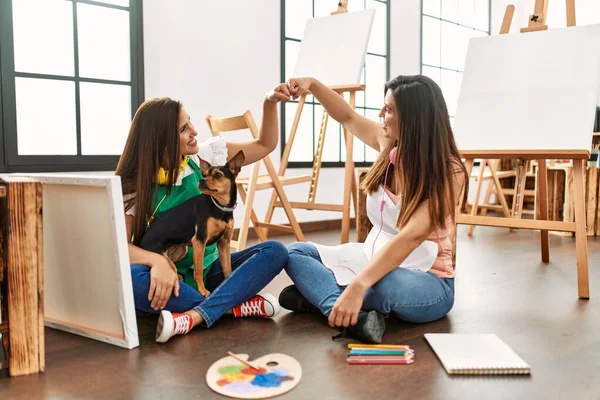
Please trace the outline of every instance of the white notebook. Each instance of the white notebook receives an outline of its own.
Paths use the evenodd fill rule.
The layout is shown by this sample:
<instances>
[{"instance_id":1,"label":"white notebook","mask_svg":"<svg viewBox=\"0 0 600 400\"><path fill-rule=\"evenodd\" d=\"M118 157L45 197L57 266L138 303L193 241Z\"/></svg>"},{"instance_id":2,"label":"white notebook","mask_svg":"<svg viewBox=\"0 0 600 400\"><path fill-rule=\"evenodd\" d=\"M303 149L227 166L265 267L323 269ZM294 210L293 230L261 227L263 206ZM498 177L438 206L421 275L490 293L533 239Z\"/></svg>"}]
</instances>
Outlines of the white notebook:
<instances>
[{"instance_id":1,"label":"white notebook","mask_svg":"<svg viewBox=\"0 0 600 400\"><path fill-rule=\"evenodd\" d=\"M494 334L435 334L431 333L424 335L448 374L474 374L478 375L497 374L530 374L530 366L522 359L507 345Z\"/></svg>"}]
</instances>

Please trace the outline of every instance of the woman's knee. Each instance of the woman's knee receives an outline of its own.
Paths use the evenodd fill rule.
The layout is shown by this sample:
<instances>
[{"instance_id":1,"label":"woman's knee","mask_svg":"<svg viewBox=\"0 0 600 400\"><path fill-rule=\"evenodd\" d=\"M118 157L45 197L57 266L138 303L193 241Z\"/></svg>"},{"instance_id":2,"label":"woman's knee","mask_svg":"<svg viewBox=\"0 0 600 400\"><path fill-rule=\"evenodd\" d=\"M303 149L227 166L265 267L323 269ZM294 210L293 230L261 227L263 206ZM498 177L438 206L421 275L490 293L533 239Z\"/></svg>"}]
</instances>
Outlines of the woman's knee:
<instances>
[{"instance_id":1,"label":"woman's knee","mask_svg":"<svg viewBox=\"0 0 600 400\"><path fill-rule=\"evenodd\" d=\"M273 240L269 240L262 243L267 246L274 260L277 260L277 263L284 265L287 261L288 257L288 253L287 249L284 244L278 241Z\"/></svg>"},{"instance_id":2,"label":"woman's knee","mask_svg":"<svg viewBox=\"0 0 600 400\"><path fill-rule=\"evenodd\" d=\"M140 264L131 264L130 267L131 276L132 280L134 283L141 280L148 280L149 282L150 269L148 266Z\"/></svg>"},{"instance_id":3,"label":"woman's knee","mask_svg":"<svg viewBox=\"0 0 600 400\"><path fill-rule=\"evenodd\" d=\"M305 242L294 242L287 246L287 251L290 257L295 256L313 256L318 255L316 248L313 244Z\"/></svg>"},{"instance_id":4,"label":"woman's knee","mask_svg":"<svg viewBox=\"0 0 600 400\"><path fill-rule=\"evenodd\" d=\"M400 307L394 311L395 316L401 320L410 323L429 323L440 319L446 316L450 312L453 307L454 301L454 297L452 293L447 293L443 298L433 304L403 307Z\"/></svg>"}]
</instances>

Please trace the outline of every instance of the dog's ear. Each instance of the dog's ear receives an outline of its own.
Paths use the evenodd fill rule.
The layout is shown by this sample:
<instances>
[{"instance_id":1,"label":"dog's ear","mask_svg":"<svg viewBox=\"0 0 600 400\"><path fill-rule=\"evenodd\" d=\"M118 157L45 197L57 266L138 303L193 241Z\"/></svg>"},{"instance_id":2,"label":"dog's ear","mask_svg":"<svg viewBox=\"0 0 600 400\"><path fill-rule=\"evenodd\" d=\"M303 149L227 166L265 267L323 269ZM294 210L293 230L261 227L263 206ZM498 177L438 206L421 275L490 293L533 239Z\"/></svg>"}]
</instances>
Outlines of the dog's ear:
<instances>
[{"instance_id":1,"label":"dog's ear","mask_svg":"<svg viewBox=\"0 0 600 400\"><path fill-rule=\"evenodd\" d=\"M232 159L228 161L227 166L234 176L236 178L239 173L244 163L245 159L244 153L240 150Z\"/></svg>"},{"instance_id":2,"label":"dog's ear","mask_svg":"<svg viewBox=\"0 0 600 400\"><path fill-rule=\"evenodd\" d=\"M203 175L206 176L208 170L211 166L212 165L208 162L200 158L200 163L199 167Z\"/></svg>"}]
</instances>

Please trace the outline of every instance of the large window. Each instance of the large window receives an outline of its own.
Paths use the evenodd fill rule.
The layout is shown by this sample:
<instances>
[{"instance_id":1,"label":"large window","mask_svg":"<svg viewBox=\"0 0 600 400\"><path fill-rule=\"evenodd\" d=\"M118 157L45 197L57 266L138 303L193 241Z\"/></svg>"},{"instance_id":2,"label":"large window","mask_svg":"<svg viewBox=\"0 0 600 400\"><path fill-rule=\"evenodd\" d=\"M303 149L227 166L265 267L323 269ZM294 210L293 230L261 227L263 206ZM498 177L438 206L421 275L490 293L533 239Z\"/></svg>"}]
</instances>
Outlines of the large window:
<instances>
[{"instance_id":1,"label":"large window","mask_svg":"<svg viewBox=\"0 0 600 400\"><path fill-rule=\"evenodd\" d=\"M3 147L1 171L113 170L124 146L132 116L143 99L141 1L137 0L2 0L0 4L0 55L2 78L2 132L1 143Z\"/></svg>"},{"instance_id":2,"label":"large window","mask_svg":"<svg viewBox=\"0 0 600 400\"><path fill-rule=\"evenodd\" d=\"M348 4L348 12L370 9L375 9L375 17L365 60L361 83L366 84L366 91L356 93L356 110L368 117L376 120L383 101L384 85L389 77L389 17L391 1L369 0L350 0ZM309 18L326 16L337 9L337 1L313 0L281 0L282 20L282 81L291 78L299 51L306 22ZM289 167L308 167L312 166L323 114L323 107L310 95L305 104L290 156ZM339 167L344 165L346 155L342 129L338 123L329 118L322 160L322 167ZM297 101L291 101L283 105L282 120L282 153L287 141L297 108ZM357 166L368 166L376 159L376 153L357 139L354 140L353 157Z\"/></svg>"},{"instance_id":3,"label":"large window","mask_svg":"<svg viewBox=\"0 0 600 400\"><path fill-rule=\"evenodd\" d=\"M439 84L443 92L447 104L451 122L453 123L456 111L457 101L460 89L469 39L475 37L486 36L490 34L490 0L422 0L422 30L421 73L431 78Z\"/></svg>"}]
</instances>

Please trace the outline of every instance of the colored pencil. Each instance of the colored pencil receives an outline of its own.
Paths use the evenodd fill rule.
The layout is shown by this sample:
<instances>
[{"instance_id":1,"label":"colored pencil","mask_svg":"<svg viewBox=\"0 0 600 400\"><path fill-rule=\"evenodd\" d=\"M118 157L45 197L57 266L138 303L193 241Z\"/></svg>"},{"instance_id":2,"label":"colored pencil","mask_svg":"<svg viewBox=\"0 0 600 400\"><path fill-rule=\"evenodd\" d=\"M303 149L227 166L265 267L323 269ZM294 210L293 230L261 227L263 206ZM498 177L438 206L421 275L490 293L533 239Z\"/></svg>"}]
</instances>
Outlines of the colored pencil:
<instances>
[{"instance_id":1,"label":"colored pencil","mask_svg":"<svg viewBox=\"0 0 600 400\"><path fill-rule=\"evenodd\" d=\"M384 344L380 345L358 344L348 344L348 348L350 349L357 348L368 348L373 349L377 348L382 349L410 349L410 346L406 345L386 345Z\"/></svg>"},{"instance_id":2,"label":"colored pencil","mask_svg":"<svg viewBox=\"0 0 600 400\"><path fill-rule=\"evenodd\" d=\"M415 353L411 350L386 350L382 349L370 350L360 350L352 349L349 354L354 355L397 355L413 354Z\"/></svg>"},{"instance_id":3,"label":"colored pencil","mask_svg":"<svg viewBox=\"0 0 600 400\"><path fill-rule=\"evenodd\" d=\"M348 359L347 362L350 365L382 365L386 364L390 365L395 364L401 365L402 364L412 364L415 360L396 360L376 359L362 360Z\"/></svg>"}]
</instances>

